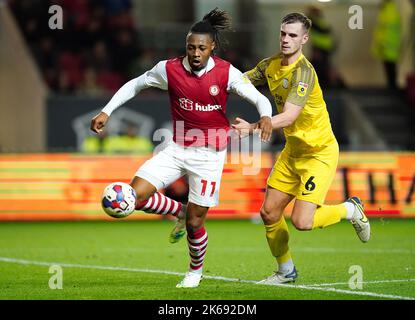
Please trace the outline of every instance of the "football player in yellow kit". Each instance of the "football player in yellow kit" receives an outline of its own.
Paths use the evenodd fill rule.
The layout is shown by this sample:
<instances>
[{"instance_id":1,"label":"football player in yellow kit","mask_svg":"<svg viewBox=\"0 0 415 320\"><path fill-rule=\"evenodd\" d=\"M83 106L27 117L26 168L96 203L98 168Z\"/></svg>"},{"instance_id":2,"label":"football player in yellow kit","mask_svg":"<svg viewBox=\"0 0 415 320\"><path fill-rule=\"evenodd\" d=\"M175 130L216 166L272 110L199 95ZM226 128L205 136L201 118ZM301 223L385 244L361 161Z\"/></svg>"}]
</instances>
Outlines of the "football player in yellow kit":
<instances>
[{"instance_id":1,"label":"football player in yellow kit","mask_svg":"<svg viewBox=\"0 0 415 320\"><path fill-rule=\"evenodd\" d=\"M358 197L353 197L338 205L324 205L325 198L336 172L339 153L339 146L333 133L327 109L315 70L302 53L302 48L308 40L311 21L301 13L291 13L283 18L280 31L280 53L263 60L253 69L244 74L255 86L267 85L275 101L279 113L272 118L273 129L283 128L286 144L278 158L268 179L265 199L260 212L266 231L266 236L271 252L277 261L277 269L271 276L260 282L266 284L277 284L295 281L298 275L289 250L289 233L283 214L284 209L295 198L291 221L298 230L309 230L325 227L336 223L343 219L348 219L354 227L360 240L366 243L370 237L370 224L364 213L362 201ZM241 132L246 131L253 133L257 127L256 123L251 124L238 117L233 127Z\"/></svg>"}]
</instances>

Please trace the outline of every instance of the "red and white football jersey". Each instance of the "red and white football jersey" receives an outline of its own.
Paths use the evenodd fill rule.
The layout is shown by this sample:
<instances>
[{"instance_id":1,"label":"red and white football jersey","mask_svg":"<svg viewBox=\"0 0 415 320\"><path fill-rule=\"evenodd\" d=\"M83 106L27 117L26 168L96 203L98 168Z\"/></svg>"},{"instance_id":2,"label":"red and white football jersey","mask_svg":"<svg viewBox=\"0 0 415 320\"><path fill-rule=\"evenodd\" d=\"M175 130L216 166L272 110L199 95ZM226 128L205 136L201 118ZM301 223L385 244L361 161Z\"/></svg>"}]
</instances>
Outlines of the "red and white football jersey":
<instances>
[{"instance_id":1,"label":"red and white football jersey","mask_svg":"<svg viewBox=\"0 0 415 320\"><path fill-rule=\"evenodd\" d=\"M230 125L226 115L226 108L228 96L228 83L230 63L216 57L213 58L215 66L209 71L200 76L186 70L182 62L183 58L178 58L167 61L166 66L170 104L173 121L173 140L180 145L189 146L211 146L217 149L224 149L227 144L227 135Z\"/></svg>"},{"instance_id":2,"label":"red and white football jersey","mask_svg":"<svg viewBox=\"0 0 415 320\"><path fill-rule=\"evenodd\" d=\"M173 120L173 140L178 144L186 146L211 146L218 150L226 149L230 124L225 114L229 92L233 92L255 105L259 112L260 116L271 116L272 108L269 100L260 93L239 70L226 61L216 57L210 57L206 67L199 71L192 71L186 56L158 62L156 66L142 75L126 83L116 93L102 111L109 115L116 109L139 93L144 88L155 87L169 91L171 112Z\"/></svg>"}]
</instances>

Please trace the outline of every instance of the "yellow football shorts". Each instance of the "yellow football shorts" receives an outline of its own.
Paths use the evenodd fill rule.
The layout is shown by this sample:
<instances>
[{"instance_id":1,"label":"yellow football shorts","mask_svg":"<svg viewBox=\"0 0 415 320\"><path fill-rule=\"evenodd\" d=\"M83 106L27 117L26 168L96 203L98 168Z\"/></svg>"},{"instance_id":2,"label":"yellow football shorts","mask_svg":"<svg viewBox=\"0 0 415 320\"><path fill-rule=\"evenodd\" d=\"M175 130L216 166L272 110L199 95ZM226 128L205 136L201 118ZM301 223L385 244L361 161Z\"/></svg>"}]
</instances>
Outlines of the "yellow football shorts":
<instances>
[{"instance_id":1,"label":"yellow football shorts","mask_svg":"<svg viewBox=\"0 0 415 320\"><path fill-rule=\"evenodd\" d=\"M339 148L337 142L314 154L309 155L302 157L294 157L290 156L288 151L284 148L279 156L267 181L267 185L282 192L293 195L298 199L306 201L320 205L324 204L325 198L335 176L338 162L339 152Z\"/></svg>"}]
</instances>

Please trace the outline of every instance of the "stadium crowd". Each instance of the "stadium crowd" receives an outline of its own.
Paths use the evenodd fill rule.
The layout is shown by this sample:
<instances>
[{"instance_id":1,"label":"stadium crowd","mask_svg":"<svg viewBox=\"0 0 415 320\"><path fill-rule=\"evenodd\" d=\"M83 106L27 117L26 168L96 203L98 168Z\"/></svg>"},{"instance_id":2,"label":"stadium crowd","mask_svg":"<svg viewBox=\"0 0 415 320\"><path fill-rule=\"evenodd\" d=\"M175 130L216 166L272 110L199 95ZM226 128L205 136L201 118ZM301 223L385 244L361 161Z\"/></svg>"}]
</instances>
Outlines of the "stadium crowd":
<instances>
[{"instance_id":1,"label":"stadium crowd","mask_svg":"<svg viewBox=\"0 0 415 320\"><path fill-rule=\"evenodd\" d=\"M138 40L137 29L132 13L132 7L131 0L57 0L53 1L37 0L11 0L9 4L44 78L50 89L61 94L74 94L78 93L95 95L96 94L115 92L128 78L140 71L141 52ZM51 16L48 12L51 5L59 5L63 10L63 28L53 30L49 28L48 22Z\"/></svg>"}]
</instances>

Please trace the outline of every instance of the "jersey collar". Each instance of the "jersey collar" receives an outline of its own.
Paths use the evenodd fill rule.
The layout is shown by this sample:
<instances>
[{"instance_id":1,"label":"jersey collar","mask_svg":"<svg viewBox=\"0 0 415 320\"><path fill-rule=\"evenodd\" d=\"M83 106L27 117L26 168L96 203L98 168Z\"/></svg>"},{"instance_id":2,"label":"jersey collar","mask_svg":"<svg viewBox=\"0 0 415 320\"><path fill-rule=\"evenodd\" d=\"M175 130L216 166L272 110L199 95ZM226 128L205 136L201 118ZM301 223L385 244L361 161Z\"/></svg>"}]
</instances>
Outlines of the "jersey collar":
<instances>
[{"instance_id":1,"label":"jersey collar","mask_svg":"<svg viewBox=\"0 0 415 320\"><path fill-rule=\"evenodd\" d=\"M284 66L281 64L282 62L283 56L281 53L281 60L280 60L281 69L288 69L292 68L296 63L298 63L304 56L302 52L301 55L292 63L286 66Z\"/></svg>"},{"instance_id":2,"label":"jersey collar","mask_svg":"<svg viewBox=\"0 0 415 320\"><path fill-rule=\"evenodd\" d=\"M190 66L187 55L186 55L182 61L182 63L185 69L189 72L191 72L200 77L214 68L215 64L214 59L211 57L210 56L206 67L198 71L193 71Z\"/></svg>"}]
</instances>

